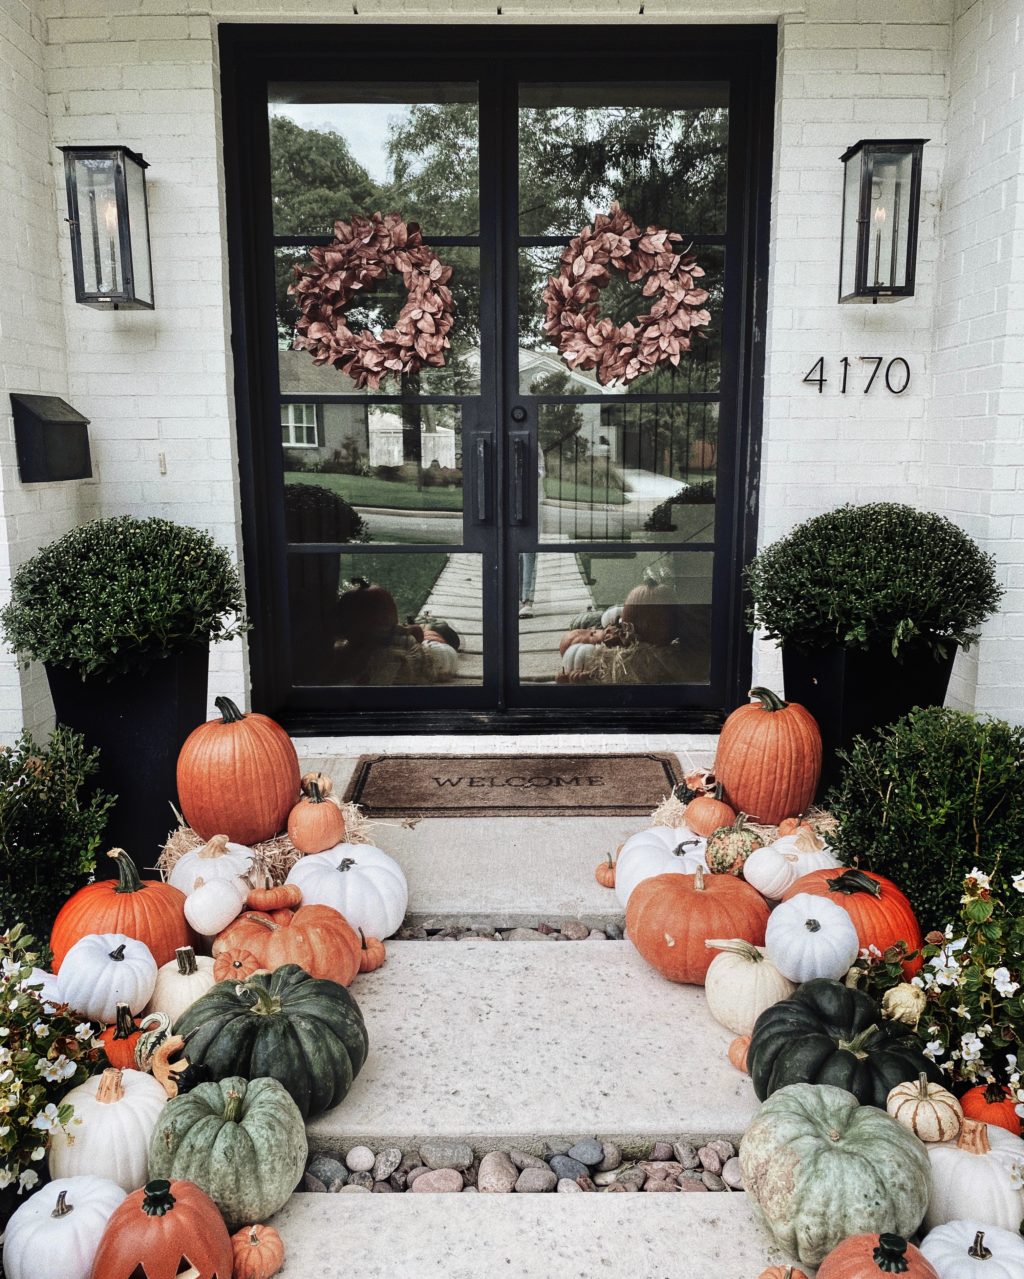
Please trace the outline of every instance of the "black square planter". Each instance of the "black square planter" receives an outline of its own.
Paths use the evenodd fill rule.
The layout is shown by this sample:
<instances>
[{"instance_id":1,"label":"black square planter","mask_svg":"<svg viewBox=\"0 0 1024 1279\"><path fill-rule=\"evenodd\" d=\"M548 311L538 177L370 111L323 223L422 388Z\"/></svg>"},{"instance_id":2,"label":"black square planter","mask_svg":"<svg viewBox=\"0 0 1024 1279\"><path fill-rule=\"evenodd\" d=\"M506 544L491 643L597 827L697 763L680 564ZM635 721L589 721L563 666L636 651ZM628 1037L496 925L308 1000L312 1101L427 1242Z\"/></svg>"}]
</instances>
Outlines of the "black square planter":
<instances>
[{"instance_id":1,"label":"black square planter","mask_svg":"<svg viewBox=\"0 0 1024 1279\"><path fill-rule=\"evenodd\" d=\"M854 738L899 719L915 706L943 705L956 652L938 661L928 647L912 650L901 662L894 658L889 649L856 650L838 646L807 653L783 647L783 664L786 699L805 706L818 722L823 742L822 773L819 796L839 778L839 763L835 751L849 748Z\"/></svg>"}]
</instances>

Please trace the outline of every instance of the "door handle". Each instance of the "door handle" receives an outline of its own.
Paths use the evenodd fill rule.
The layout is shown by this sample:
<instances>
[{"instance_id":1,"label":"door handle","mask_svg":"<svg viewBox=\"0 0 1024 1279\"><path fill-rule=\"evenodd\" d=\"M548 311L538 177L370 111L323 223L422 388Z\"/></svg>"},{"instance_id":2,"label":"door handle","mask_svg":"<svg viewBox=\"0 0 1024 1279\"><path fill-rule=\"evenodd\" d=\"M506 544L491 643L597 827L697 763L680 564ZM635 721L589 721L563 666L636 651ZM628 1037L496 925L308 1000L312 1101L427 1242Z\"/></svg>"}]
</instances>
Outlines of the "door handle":
<instances>
[{"instance_id":1,"label":"door handle","mask_svg":"<svg viewBox=\"0 0 1024 1279\"><path fill-rule=\"evenodd\" d=\"M529 477L528 469L530 441L529 435L517 433L511 436L512 457L511 476L511 519L514 524L523 525L527 519L526 511Z\"/></svg>"},{"instance_id":2,"label":"door handle","mask_svg":"<svg viewBox=\"0 0 1024 1279\"><path fill-rule=\"evenodd\" d=\"M490 442L485 436L476 438L474 467L475 481L475 503L476 509L475 518L477 523L485 523L489 520L490 460Z\"/></svg>"}]
</instances>

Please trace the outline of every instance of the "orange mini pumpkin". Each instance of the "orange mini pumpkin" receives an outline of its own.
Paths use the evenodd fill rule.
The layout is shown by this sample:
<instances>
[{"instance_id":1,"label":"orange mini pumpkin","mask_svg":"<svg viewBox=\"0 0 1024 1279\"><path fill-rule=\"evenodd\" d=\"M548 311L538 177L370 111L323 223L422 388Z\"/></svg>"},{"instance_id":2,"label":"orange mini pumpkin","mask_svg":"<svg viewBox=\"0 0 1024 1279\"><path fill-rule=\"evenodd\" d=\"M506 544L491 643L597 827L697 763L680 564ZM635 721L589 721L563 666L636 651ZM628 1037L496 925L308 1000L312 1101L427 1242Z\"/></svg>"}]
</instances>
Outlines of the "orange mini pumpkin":
<instances>
[{"instance_id":1,"label":"orange mini pumpkin","mask_svg":"<svg viewBox=\"0 0 1024 1279\"><path fill-rule=\"evenodd\" d=\"M981 1084L969 1089L960 1099L964 1115L969 1118L1003 1128L1017 1136L1022 1136L1022 1124L1020 1116L1016 1112L1016 1100L1011 1090L1005 1086L994 1082L987 1084Z\"/></svg>"},{"instance_id":2,"label":"orange mini pumpkin","mask_svg":"<svg viewBox=\"0 0 1024 1279\"><path fill-rule=\"evenodd\" d=\"M220 1213L213 1201L192 1182L181 1180L152 1180L143 1188L127 1196L109 1218L93 1262L92 1279L175 1279L186 1272L196 1279L231 1279L233 1262L231 1239ZM182 1266L183 1259L193 1268L187 1271Z\"/></svg>"},{"instance_id":3,"label":"orange mini pumpkin","mask_svg":"<svg viewBox=\"0 0 1024 1279\"><path fill-rule=\"evenodd\" d=\"M285 964L296 964L313 977L332 980L344 986L350 985L359 971L361 950L358 936L342 915L331 907L320 905L301 906L296 912L245 912L218 936L212 947L215 978L219 981L232 977L241 979L252 974L243 972L251 960L240 961L241 956L247 955L255 958L258 968L271 971Z\"/></svg>"},{"instance_id":4,"label":"orange mini pumpkin","mask_svg":"<svg viewBox=\"0 0 1024 1279\"><path fill-rule=\"evenodd\" d=\"M286 909L295 909L301 904L302 898L301 890L296 884L271 885L268 878L267 887L260 889L251 889L246 898L246 909L265 912Z\"/></svg>"},{"instance_id":5,"label":"orange mini pumpkin","mask_svg":"<svg viewBox=\"0 0 1024 1279\"><path fill-rule=\"evenodd\" d=\"M278 1232L271 1226L255 1224L244 1227L231 1236L231 1242L234 1260L233 1279L269 1279L279 1271L283 1265L285 1253L283 1242Z\"/></svg>"},{"instance_id":6,"label":"orange mini pumpkin","mask_svg":"<svg viewBox=\"0 0 1024 1279\"><path fill-rule=\"evenodd\" d=\"M733 875L705 874L699 867L694 875L662 874L640 882L631 892L625 915L628 935L644 959L669 980L702 986L715 953L704 944L709 937L741 938L755 945L763 945L769 910L763 898L745 882Z\"/></svg>"},{"instance_id":7,"label":"orange mini pumpkin","mask_svg":"<svg viewBox=\"0 0 1024 1279\"><path fill-rule=\"evenodd\" d=\"M883 1279L887 1275L898 1273L909 1279L939 1279L937 1272L916 1247L901 1236L891 1233L854 1235L846 1238L826 1256L817 1272L817 1279Z\"/></svg>"},{"instance_id":8,"label":"orange mini pumpkin","mask_svg":"<svg viewBox=\"0 0 1024 1279\"><path fill-rule=\"evenodd\" d=\"M738 1036L731 1041L727 1050L730 1063L738 1070L744 1073L749 1073L747 1061L747 1055L752 1036Z\"/></svg>"},{"instance_id":9,"label":"orange mini pumpkin","mask_svg":"<svg viewBox=\"0 0 1024 1279\"><path fill-rule=\"evenodd\" d=\"M132 1069L136 1067L135 1049L140 1035L139 1018L133 1018L129 1004L117 1002L115 1021L102 1032L100 1039L109 1062L112 1067L123 1069Z\"/></svg>"},{"instance_id":10,"label":"orange mini pumpkin","mask_svg":"<svg viewBox=\"0 0 1024 1279\"><path fill-rule=\"evenodd\" d=\"M386 959L386 947L382 940L374 938L367 939L361 927L358 931L361 945L360 952L359 972L363 973L375 971L384 965Z\"/></svg>"},{"instance_id":11,"label":"orange mini pumpkin","mask_svg":"<svg viewBox=\"0 0 1024 1279\"><path fill-rule=\"evenodd\" d=\"M688 828L698 835L705 838L709 836L716 830L733 824L737 817L737 812L723 800L723 786L717 782L711 793L699 795L687 804L683 814L683 819Z\"/></svg>"},{"instance_id":12,"label":"orange mini pumpkin","mask_svg":"<svg viewBox=\"0 0 1024 1279\"><path fill-rule=\"evenodd\" d=\"M288 817L287 830L293 846L302 854L313 854L326 851L344 840L346 827L344 817L339 807L329 801L322 795L319 784L311 780L308 784L308 794L299 800Z\"/></svg>"},{"instance_id":13,"label":"orange mini pumpkin","mask_svg":"<svg viewBox=\"0 0 1024 1279\"><path fill-rule=\"evenodd\" d=\"M615 861L612 854L608 853L605 861L601 862L595 869L595 877L598 883L607 888L614 888L616 871L615 868Z\"/></svg>"},{"instance_id":14,"label":"orange mini pumpkin","mask_svg":"<svg viewBox=\"0 0 1024 1279\"><path fill-rule=\"evenodd\" d=\"M822 751L821 735L814 717L802 706L784 701L769 689L759 687L749 690L754 702L739 707L728 716L721 730L716 754L715 771L725 790L725 795L730 804L764 824L777 824L789 815L804 811L814 798L820 775Z\"/></svg>"}]
</instances>

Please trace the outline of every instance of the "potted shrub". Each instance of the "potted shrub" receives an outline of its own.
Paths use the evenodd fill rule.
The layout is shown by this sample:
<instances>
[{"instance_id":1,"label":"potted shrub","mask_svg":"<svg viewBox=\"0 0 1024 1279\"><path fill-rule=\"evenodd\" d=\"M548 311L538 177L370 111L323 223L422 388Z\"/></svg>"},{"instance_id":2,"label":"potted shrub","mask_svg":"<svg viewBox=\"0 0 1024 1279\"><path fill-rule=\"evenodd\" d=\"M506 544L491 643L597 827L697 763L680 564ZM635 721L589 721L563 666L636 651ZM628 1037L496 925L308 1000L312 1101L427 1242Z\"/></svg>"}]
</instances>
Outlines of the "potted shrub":
<instances>
[{"instance_id":1,"label":"potted shrub","mask_svg":"<svg viewBox=\"0 0 1024 1279\"><path fill-rule=\"evenodd\" d=\"M172 818L168 803L176 800L175 769L178 751L189 731L205 718L209 643L233 638L245 629L240 578L227 552L206 533L161 519L124 516L96 520L74 529L33 556L14 575L11 601L0 613L4 638L21 659L43 661L58 720L83 734L87 746L101 749L96 784L118 797L108 820L107 841L131 849L142 866L152 865Z\"/></svg>"},{"instance_id":2,"label":"potted shrub","mask_svg":"<svg viewBox=\"0 0 1024 1279\"><path fill-rule=\"evenodd\" d=\"M837 777L836 749L849 746L854 737L896 720L916 705L942 705L957 647L967 648L978 638L977 629L996 609L1004 590L996 581L993 561L951 520L898 503L876 503L860 506L848 505L806 521L760 553L747 569L747 581L753 600L752 622L782 647L786 697L807 707L819 722L824 746L822 786Z\"/></svg>"}]
</instances>

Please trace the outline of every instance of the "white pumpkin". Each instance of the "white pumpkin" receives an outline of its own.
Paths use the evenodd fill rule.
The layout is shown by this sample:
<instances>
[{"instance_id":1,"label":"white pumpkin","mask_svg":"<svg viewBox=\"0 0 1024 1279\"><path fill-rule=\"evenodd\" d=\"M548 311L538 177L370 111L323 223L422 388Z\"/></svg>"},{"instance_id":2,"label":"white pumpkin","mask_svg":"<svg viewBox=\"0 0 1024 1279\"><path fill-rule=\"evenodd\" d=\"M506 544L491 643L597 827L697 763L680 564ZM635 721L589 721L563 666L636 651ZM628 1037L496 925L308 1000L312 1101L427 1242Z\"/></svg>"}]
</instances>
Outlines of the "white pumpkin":
<instances>
[{"instance_id":1,"label":"white pumpkin","mask_svg":"<svg viewBox=\"0 0 1024 1279\"><path fill-rule=\"evenodd\" d=\"M857 931L846 911L830 899L806 893L798 893L776 907L770 915L766 929L765 948L768 956L782 974L791 980L800 983L822 977L838 980L845 975L858 956L860 947Z\"/></svg>"},{"instance_id":2,"label":"white pumpkin","mask_svg":"<svg viewBox=\"0 0 1024 1279\"><path fill-rule=\"evenodd\" d=\"M598 654L601 646L589 643L578 642L571 645L567 648L562 658L562 671L567 674L585 671L593 658Z\"/></svg>"},{"instance_id":3,"label":"white pumpkin","mask_svg":"<svg viewBox=\"0 0 1024 1279\"><path fill-rule=\"evenodd\" d=\"M705 946L720 952L711 962L705 980L705 992L709 1010L718 1022L737 1035L750 1035L758 1017L767 1008L791 995L797 987L765 955L764 949L741 939L706 939Z\"/></svg>"},{"instance_id":4,"label":"white pumpkin","mask_svg":"<svg viewBox=\"0 0 1024 1279\"><path fill-rule=\"evenodd\" d=\"M49 1170L53 1177L76 1176L86 1171L110 1179L130 1193L146 1182L150 1141L167 1096L161 1084L151 1075L140 1071L109 1068L68 1092L62 1100L74 1106L75 1119L70 1126L71 1138L59 1131L52 1137L49 1155Z\"/></svg>"},{"instance_id":5,"label":"white pumpkin","mask_svg":"<svg viewBox=\"0 0 1024 1279\"><path fill-rule=\"evenodd\" d=\"M251 848L228 840L227 835L215 835L203 846L183 854L176 862L170 872L168 882L188 896L194 891L198 881L208 883L214 880L235 880L244 896L250 886L247 877L253 868L254 854Z\"/></svg>"},{"instance_id":6,"label":"white pumpkin","mask_svg":"<svg viewBox=\"0 0 1024 1279\"><path fill-rule=\"evenodd\" d=\"M20 983L20 989L29 990L37 996L41 1003L49 1003L56 1006L64 1002L60 989L58 976L39 968L33 967L29 976Z\"/></svg>"},{"instance_id":7,"label":"white pumpkin","mask_svg":"<svg viewBox=\"0 0 1024 1279\"><path fill-rule=\"evenodd\" d=\"M3 1263L8 1279L90 1279L95 1255L110 1217L126 1196L126 1191L113 1181L93 1174L55 1179L21 1203L10 1219L3 1237Z\"/></svg>"},{"instance_id":8,"label":"white pumpkin","mask_svg":"<svg viewBox=\"0 0 1024 1279\"><path fill-rule=\"evenodd\" d=\"M747 857L742 870L743 879L769 900L780 900L799 877L817 870L838 868L841 864L826 843L805 828L795 834L780 838L762 848L756 849Z\"/></svg>"},{"instance_id":9,"label":"white pumpkin","mask_svg":"<svg viewBox=\"0 0 1024 1279\"><path fill-rule=\"evenodd\" d=\"M455 649L446 643L428 640L423 642L423 649L427 652L431 666L437 678L442 679L449 679L454 677L458 669L458 654Z\"/></svg>"},{"instance_id":10,"label":"white pumpkin","mask_svg":"<svg viewBox=\"0 0 1024 1279\"><path fill-rule=\"evenodd\" d=\"M916 1081L907 1081L895 1086L887 1095L886 1110L890 1115L925 1143L951 1141L958 1137L963 1119L962 1106L956 1097L940 1085L929 1082L926 1074L922 1072Z\"/></svg>"},{"instance_id":11,"label":"white pumpkin","mask_svg":"<svg viewBox=\"0 0 1024 1279\"><path fill-rule=\"evenodd\" d=\"M601 627L607 627L620 622L623 611L623 605L620 604L611 606L605 609L601 617Z\"/></svg>"},{"instance_id":12,"label":"white pumpkin","mask_svg":"<svg viewBox=\"0 0 1024 1279\"><path fill-rule=\"evenodd\" d=\"M196 880L192 891L185 900L184 909L185 918L195 932L207 938L213 937L229 925L243 910L248 889L243 890L236 879L215 879L205 882L199 876Z\"/></svg>"},{"instance_id":13,"label":"white pumpkin","mask_svg":"<svg viewBox=\"0 0 1024 1279\"><path fill-rule=\"evenodd\" d=\"M408 888L405 876L399 864L382 850L372 845L341 843L324 852L303 857L290 870L285 882L300 887L304 905L327 905L340 912L354 929L362 929L365 935L383 940L393 934L401 925L408 903Z\"/></svg>"},{"instance_id":14,"label":"white pumpkin","mask_svg":"<svg viewBox=\"0 0 1024 1279\"><path fill-rule=\"evenodd\" d=\"M937 1272L939 1279L1024 1279L1024 1241L1018 1233L972 1220L957 1219L931 1230L919 1247L921 1252Z\"/></svg>"},{"instance_id":15,"label":"white pumpkin","mask_svg":"<svg viewBox=\"0 0 1024 1279\"><path fill-rule=\"evenodd\" d=\"M216 983L213 973L214 961L210 956L196 956L192 947L182 947L175 950L176 958L159 968L153 993L144 1011L148 1013L159 1011L167 1015L172 1023Z\"/></svg>"},{"instance_id":16,"label":"white pumpkin","mask_svg":"<svg viewBox=\"0 0 1024 1279\"><path fill-rule=\"evenodd\" d=\"M144 943L122 934L87 934L71 947L61 965L60 986L63 996L71 1008L86 1018L107 1025L114 1021L118 1002L128 1003L133 1014L140 1012L152 995L157 975L157 965L149 949Z\"/></svg>"},{"instance_id":17,"label":"white pumpkin","mask_svg":"<svg viewBox=\"0 0 1024 1279\"><path fill-rule=\"evenodd\" d=\"M656 826L632 836L624 842L619 851L616 863L615 890L620 905L625 909L633 889L642 881L661 874L673 873L694 875L697 865L707 871L705 856L706 841L685 827Z\"/></svg>"},{"instance_id":18,"label":"white pumpkin","mask_svg":"<svg viewBox=\"0 0 1024 1279\"><path fill-rule=\"evenodd\" d=\"M931 1165L932 1186L924 1227L928 1230L965 1217L1011 1231L1017 1231L1024 1216L1024 1140L1000 1127L965 1118L957 1141L928 1145L927 1149Z\"/></svg>"}]
</instances>

